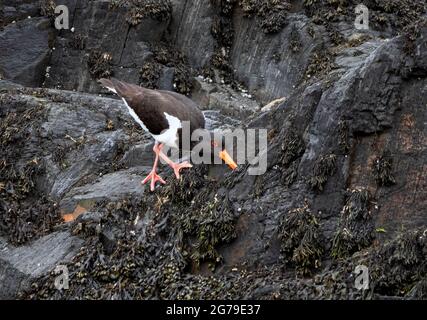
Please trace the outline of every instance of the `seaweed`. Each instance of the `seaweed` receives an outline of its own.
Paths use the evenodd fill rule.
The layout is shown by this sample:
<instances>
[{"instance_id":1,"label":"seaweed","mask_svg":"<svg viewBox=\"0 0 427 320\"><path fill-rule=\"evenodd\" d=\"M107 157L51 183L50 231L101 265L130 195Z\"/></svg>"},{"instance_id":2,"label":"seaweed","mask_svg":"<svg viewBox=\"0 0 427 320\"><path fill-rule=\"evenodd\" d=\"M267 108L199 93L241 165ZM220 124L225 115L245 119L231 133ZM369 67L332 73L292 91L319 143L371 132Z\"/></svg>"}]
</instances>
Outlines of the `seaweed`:
<instances>
[{"instance_id":1,"label":"seaweed","mask_svg":"<svg viewBox=\"0 0 427 320\"><path fill-rule=\"evenodd\" d=\"M388 186L392 185L396 183L395 178L393 174L393 159L389 151L385 151L382 156L378 157L379 158L374 159L373 168L373 174L378 185L381 186Z\"/></svg>"},{"instance_id":2,"label":"seaweed","mask_svg":"<svg viewBox=\"0 0 427 320\"><path fill-rule=\"evenodd\" d=\"M215 248L220 244L226 243L235 238L235 225L236 219L232 211L230 203L227 197L223 194L213 193L216 188L216 184L212 182L208 182L205 177L207 168L204 166L198 166L196 170L184 174L182 181L174 181L168 186L162 190L160 199L161 207L157 209L167 212L172 212L171 216L172 224L176 226L178 234L182 233L181 237L194 238L194 243L187 242L187 250L192 261L198 266L203 261L210 261L212 267L221 262L221 257ZM171 203L175 209L172 210Z\"/></svg>"},{"instance_id":3,"label":"seaweed","mask_svg":"<svg viewBox=\"0 0 427 320\"><path fill-rule=\"evenodd\" d=\"M418 229L410 232L402 232L396 239L384 244L379 248L370 256L369 263L371 282L372 288L377 292L381 294L395 296L403 296L409 294L415 295L417 290L424 290L425 293L425 278L427 274L427 261L426 257L427 247L427 242L426 231ZM424 289L423 288L423 279L424 281Z\"/></svg>"},{"instance_id":4,"label":"seaweed","mask_svg":"<svg viewBox=\"0 0 427 320\"><path fill-rule=\"evenodd\" d=\"M37 105L20 111L6 113L4 117L0 117L0 135L1 139L0 150L0 235L4 236L13 244L20 245L51 232L54 226L61 222L60 214L56 204L44 195L37 192L37 178L44 173L44 163L38 153L30 154L31 160L20 159L23 155L27 141L38 139L37 129L39 120L44 117L44 109L42 105Z\"/></svg>"},{"instance_id":5,"label":"seaweed","mask_svg":"<svg viewBox=\"0 0 427 320\"><path fill-rule=\"evenodd\" d=\"M427 27L427 18L425 17L424 17L404 27L403 31L404 47L404 52L409 55L413 57L416 53L416 40L420 37L421 29Z\"/></svg>"},{"instance_id":6,"label":"seaweed","mask_svg":"<svg viewBox=\"0 0 427 320\"><path fill-rule=\"evenodd\" d=\"M311 55L304 75L305 79L309 79L313 77L320 77L324 76L330 72L334 67L334 63L332 58L333 54L327 50L320 50L315 52Z\"/></svg>"},{"instance_id":7,"label":"seaweed","mask_svg":"<svg viewBox=\"0 0 427 320\"><path fill-rule=\"evenodd\" d=\"M197 264L203 261L212 261L212 267L221 262L221 257L216 249L218 245L231 241L235 236L235 218L228 200L218 193L214 193L216 185L205 180L206 168L201 165L192 172L183 172L181 181L175 179L158 193L150 194L141 199L130 198L118 201L98 203L93 209L95 213L81 216L73 223L72 229L74 234L85 238L85 246L66 264L69 270L70 284L69 290L61 291L54 288L54 271L35 280L30 290L22 293L22 297L30 299L50 298L133 299L166 299L208 297L212 298L237 296L238 291L227 293L222 289L227 286L227 282L219 277L196 276L186 272L191 263Z\"/></svg>"},{"instance_id":8,"label":"seaweed","mask_svg":"<svg viewBox=\"0 0 427 320\"><path fill-rule=\"evenodd\" d=\"M237 86L233 73L234 73L232 65L230 62L230 54L234 36L234 32L232 20L232 13L235 5L235 1L210 0L217 13L213 16L211 28L211 34L215 41L214 48L214 52L209 62L204 66L203 71L205 77L213 79L217 79L219 75L224 83L229 84L235 87Z\"/></svg>"},{"instance_id":9,"label":"seaweed","mask_svg":"<svg viewBox=\"0 0 427 320\"><path fill-rule=\"evenodd\" d=\"M86 47L87 36L84 36L80 34L75 34L71 37L73 38L69 40L68 45L71 48L77 50L84 50Z\"/></svg>"},{"instance_id":10,"label":"seaweed","mask_svg":"<svg viewBox=\"0 0 427 320\"><path fill-rule=\"evenodd\" d=\"M302 139L297 133L295 128L292 126L286 133L283 139L281 146L281 153L279 161L281 170L281 180L283 184L289 187L296 179L298 175L298 169L299 161L295 161L300 158L304 152L305 148L305 145Z\"/></svg>"},{"instance_id":11,"label":"seaweed","mask_svg":"<svg viewBox=\"0 0 427 320\"><path fill-rule=\"evenodd\" d=\"M342 210L338 229L334 237L332 247L332 257L337 258L342 258L350 255L370 245L374 238L374 225L371 213L369 209L370 195L369 190L361 188L349 191L346 196L347 198L346 202Z\"/></svg>"},{"instance_id":12,"label":"seaweed","mask_svg":"<svg viewBox=\"0 0 427 320\"><path fill-rule=\"evenodd\" d=\"M158 81L161 74L162 68L166 66L174 68L173 85L175 90L182 94L189 95L193 87L192 77L193 79L193 71L189 64L185 55L174 47L163 42L150 44L150 46L153 53L153 57L146 61L140 70L140 85L150 88L155 89L158 87Z\"/></svg>"},{"instance_id":13,"label":"seaweed","mask_svg":"<svg viewBox=\"0 0 427 320\"><path fill-rule=\"evenodd\" d=\"M153 62L146 62L141 68L139 72L139 85L143 86L144 87L152 89L156 89L159 78L160 78L161 66L159 63Z\"/></svg>"},{"instance_id":14,"label":"seaweed","mask_svg":"<svg viewBox=\"0 0 427 320\"><path fill-rule=\"evenodd\" d=\"M6 236L8 241L16 245L22 245L29 241L52 232L54 227L61 223L62 219L58 208L56 204L43 195L31 204L20 201L8 201L0 200L0 234ZM17 187L24 187L21 191L28 192L33 190L32 180L21 178L21 180L27 183L22 183Z\"/></svg>"},{"instance_id":15,"label":"seaweed","mask_svg":"<svg viewBox=\"0 0 427 320\"><path fill-rule=\"evenodd\" d=\"M323 155L319 157L316 161L313 169L312 176L308 179L308 183L313 190L323 191L324 186L330 177L335 173L336 169L336 156L333 152L332 154Z\"/></svg>"},{"instance_id":16,"label":"seaweed","mask_svg":"<svg viewBox=\"0 0 427 320\"><path fill-rule=\"evenodd\" d=\"M321 258L323 250L322 240L318 221L309 208L307 201L303 206L291 210L282 216L278 230L279 239L281 243L281 250L285 263L295 266L298 272L304 275L310 274L312 270L320 267Z\"/></svg>"},{"instance_id":17,"label":"seaweed","mask_svg":"<svg viewBox=\"0 0 427 320\"><path fill-rule=\"evenodd\" d=\"M268 34L273 33L277 33L285 26L287 14L290 8L290 4L288 1L278 0L240 0L239 3L246 17L251 17L255 15L257 18L258 25L260 26L264 33Z\"/></svg>"},{"instance_id":18,"label":"seaweed","mask_svg":"<svg viewBox=\"0 0 427 320\"><path fill-rule=\"evenodd\" d=\"M91 76L96 79L105 77L109 77L113 75L111 60L112 62L112 55L106 52L102 53L101 51L97 50L92 50L89 55L88 62L87 62Z\"/></svg>"},{"instance_id":19,"label":"seaweed","mask_svg":"<svg viewBox=\"0 0 427 320\"><path fill-rule=\"evenodd\" d=\"M126 15L126 20L130 25L135 26L139 24L142 20L148 17L155 19L159 21L167 21L171 18L172 8L172 3L168 0L122 0L112 6L114 7L125 6L129 9Z\"/></svg>"},{"instance_id":20,"label":"seaweed","mask_svg":"<svg viewBox=\"0 0 427 320\"><path fill-rule=\"evenodd\" d=\"M349 136L349 129L347 121L342 120L338 122L339 142L339 146L342 153L346 154L350 151Z\"/></svg>"},{"instance_id":21,"label":"seaweed","mask_svg":"<svg viewBox=\"0 0 427 320\"><path fill-rule=\"evenodd\" d=\"M415 21L418 21L426 11L426 4L421 1L403 0L368 0L363 3L369 8L370 18L370 24L377 30L383 30L390 26L398 32ZM327 25L338 20L343 17L352 23L354 20L354 8L361 2L350 0L304 0L304 7L307 14L311 18L313 22L320 24Z\"/></svg>"},{"instance_id":22,"label":"seaweed","mask_svg":"<svg viewBox=\"0 0 427 320\"><path fill-rule=\"evenodd\" d=\"M302 155L305 149L305 145L302 139L296 132L295 128L291 127L284 136L283 141L281 145L281 149L282 153L281 152L280 162L282 166L287 166Z\"/></svg>"},{"instance_id":23,"label":"seaweed","mask_svg":"<svg viewBox=\"0 0 427 320\"><path fill-rule=\"evenodd\" d=\"M52 17L54 17L55 13L56 3L54 0L40 0L39 5L40 14L43 16Z\"/></svg>"},{"instance_id":24,"label":"seaweed","mask_svg":"<svg viewBox=\"0 0 427 320\"><path fill-rule=\"evenodd\" d=\"M226 199L219 200L218 196L217 194L200 208L200 211L196 221L196 229L188 234L196 236L196 239L191 257L196 263L197 265L206 260L213 261L212 267L221 262L222 258L216 250L215 248L220 244L228 243L236 237L235 228L235 218L232 212L229 201ZM194 201L198 201L197 197Z\"/></svg>"}]
</instances>

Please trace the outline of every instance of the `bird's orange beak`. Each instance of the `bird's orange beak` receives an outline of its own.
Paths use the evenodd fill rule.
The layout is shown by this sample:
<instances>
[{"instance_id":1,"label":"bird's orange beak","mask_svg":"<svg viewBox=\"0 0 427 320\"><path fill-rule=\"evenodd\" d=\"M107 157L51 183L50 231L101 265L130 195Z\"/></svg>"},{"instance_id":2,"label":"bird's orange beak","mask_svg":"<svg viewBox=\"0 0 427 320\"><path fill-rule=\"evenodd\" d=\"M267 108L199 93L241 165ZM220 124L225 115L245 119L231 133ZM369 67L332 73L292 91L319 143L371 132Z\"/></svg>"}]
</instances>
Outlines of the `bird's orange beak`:
<instances>
[{"instance_id":1,"label":"bird's orange beak","mask_svg":"<svg viewBox=\"0 0 427 320\"><path fill-rule=\"evenodd\" d=\"M219 153L219 157L233 170L237 168L237 165L225 149L220 152Z\"/></svg>"}]
</instances>

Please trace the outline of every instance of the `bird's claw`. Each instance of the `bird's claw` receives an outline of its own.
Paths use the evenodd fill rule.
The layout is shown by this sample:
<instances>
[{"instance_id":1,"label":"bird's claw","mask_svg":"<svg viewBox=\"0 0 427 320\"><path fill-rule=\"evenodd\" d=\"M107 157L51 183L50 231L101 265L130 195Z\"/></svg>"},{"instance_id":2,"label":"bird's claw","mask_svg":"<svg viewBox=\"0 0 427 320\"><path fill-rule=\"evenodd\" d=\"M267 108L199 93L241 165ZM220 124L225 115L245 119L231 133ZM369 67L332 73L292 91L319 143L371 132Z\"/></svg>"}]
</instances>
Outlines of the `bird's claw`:
<instances>
[{"instance_id":1,"label":"bird's claw","mask_svg":"<svg viewBox=\"0 0 427 320\"><path fill-rule=\"evenodd\" d=\"M187 161L183 161L182 163L178 163L171 165L174 171L175 175L177 179L180 179L180 175L179 171L184 168L192 168L193 166Z\"/></svg>"},{"instance_id":2,"label":"bird's claw","mask_svg":"<svg viewBox=\"0 0 427 320\"><path fill-rule=\"evenodd\" d=\"M155 170L152 170L147 176L147 177L140 183L145 184L150 180L151 180L150 185L150 191L154 191L156 182L158 181L163 184L167 183L157 174Z\"/></svg>"}]
</instances>

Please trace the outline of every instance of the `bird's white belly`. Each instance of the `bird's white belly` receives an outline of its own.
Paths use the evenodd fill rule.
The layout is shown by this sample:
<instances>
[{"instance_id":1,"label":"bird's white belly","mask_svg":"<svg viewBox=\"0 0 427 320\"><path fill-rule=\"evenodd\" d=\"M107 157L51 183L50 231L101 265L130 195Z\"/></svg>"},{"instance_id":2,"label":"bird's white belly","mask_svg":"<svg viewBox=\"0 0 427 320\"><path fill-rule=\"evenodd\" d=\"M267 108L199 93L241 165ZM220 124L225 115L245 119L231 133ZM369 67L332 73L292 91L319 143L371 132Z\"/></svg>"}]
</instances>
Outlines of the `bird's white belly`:
<instances>
[{"instance_id":1,"label":"bird's white belly","mask_svg":"<svg viewBox=\"0 0 427 320\"><path fill-rule=\"evenodd\" d=\"M160 143L162 143L169 147L178 149L180 147L178 146L177 133L178 129L183 127L182 126L181 121L177 118L165 112L164 111L164 116L165 116L169 126L169 128L165 130L163 130L161 134L157 135L152 135L154 139Z\"/></svg>"},{"instance_id":2,"label":"bird's white belly","mask_svg":"<svg viewBox=\"0 0 427 320\"><path fill-rule=\"evenodd\" d=\"M162 143L169 147L174 148L179 148L177 142L177 129L175 128L170 128L168 129L163 131L161 134L157 135L152 134L153 137L157 142Z\"/></svg>"}]
</instances>

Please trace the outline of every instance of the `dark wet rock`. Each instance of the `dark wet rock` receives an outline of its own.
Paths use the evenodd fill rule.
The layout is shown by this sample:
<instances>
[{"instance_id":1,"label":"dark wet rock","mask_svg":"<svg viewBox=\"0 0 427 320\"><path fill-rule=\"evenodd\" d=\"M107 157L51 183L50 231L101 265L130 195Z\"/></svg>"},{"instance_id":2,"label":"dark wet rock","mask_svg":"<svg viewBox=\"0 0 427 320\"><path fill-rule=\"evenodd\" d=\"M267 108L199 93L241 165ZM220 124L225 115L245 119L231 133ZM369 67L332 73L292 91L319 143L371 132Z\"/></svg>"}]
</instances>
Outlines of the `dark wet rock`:
<instances>
[{"instance_id":1,"label":"dark wet rock","mask_svg":"<svg viewBox=\"0 0 427 320\"><path fill-rule=\"evenodd\" d=\"M301 71L306 69L312 52L323 42L326 35L323 29L315 25L311 26L314 30L315 37L310 36L309 32L310 22L305 16L292 14L287 17L288 21L288 25L276 35L273 37L265 35L263 32L259 32L259 27L250 20L244 18L242 12L238 12L235 19L235 38L239 39L233 42L231 54L231 60L237 77L240 81L244 82L251 92L264 103L284 96L288 96L293 89L302 79ZM288 50L289 43L291 38L296 32L299 36L299 45L300 49L296 52Z\"/></svg>"},{"instance_id":2,"label":"dark wet rock","mask_svg":"<svg viewBox=\"0 0 427 320\"><path fill-rule=\"evenodd\" d=\"M59 265L68 261L76 254L83 242L81 239L73 236L67 231L59 231L50 234L40 239L29 245L17 247L10 246L2 239L0 239L0 299L14 299L20 291L25 290L29 288L33 280L50 271Z\"/></svg>"},{"instance_id":3,"label":"dark wet rock","mask_svg":"<svg viewBox=\"0 0 427 320\"><path fill-rule=\"evenodd\" d=\"M29 18L6 26L0 32L0 46L2 49L2 54L0 58L0 73L2 78L11 80L27 86L40 86L43 82L46 68L49 61L51 51L49 45L49 38L53 36L53 31L50 27L49 20L42 18Z\"/></svg>"},{"instance_id":4,"label":"dark wet rock","mask_svg":"<svg viewBox=\"0 0 427 320\"><path fill-rule=\"evenodd\" d=\"M150 171L147 169L138 174L135 170L114 172L114 173L104 175L89 184L73 188L64 196L60 204L61 209L65 212L73 212L78 204L79 205L87 209L89 209L94 206L97 202L104 200L109 200L111 201L118 200L128 195L135 197L142 197L144 189L141 186L141 182L145 176Z\"/></svg>"},{"instance_id":5,"label":"dark wet rock","mask_svg":"<svg viewBox=\"0 0 427 320\"><path fill-rule=\"evenodd\" d=\"M384 27L361 33L344 13L353 12L352 1L341 4L328 1L306 2L281 9L251 6L255 1L189 1L172 1L172 13L159 3L158 17L129 10L129 5L111 6L100 0L73 6L75 31L61 31L56 39L47 85L99 93L95 79L106 71L128 81L190 93L203 106L208 128L223 132L237 128L267 129L267 171L260 176L249 175L250 164L244 164L231 173L225 166L197 166L184 172L178 181L167 166L161 166L161 174L168 182L151 193L139 184L152 162L152 140L135 125L120 100L79 92L27 88L4 81L0 82L0 128L2 135L0 171L0 233L10 245L30 246L61 229L71 233L85 244L66 264L70 271L70 290L59 292L54 286L55 273L48 267L34 279L36 286L22 293L24 298L165 299L220 299L238 298L261 299L418 299L424 296L426 274L425 217L426 128L426 26L422 19L409 27L407 21L420 15L419 8L405 0L394 1L392 7L402 14L402 24L382 1L372 2L376 29L383 21ZM367 265L372 278L370 291L359 291L354 287L356 265ZM193 69L198 69L206 81L193 81ZM88 64L91 52L97 51L99 57ZM64 214L72 222L64 225L59 218ZM134 22L126 20L130 11L136 13ZM246 98L250 95L258 100L253 106ZM238 107L239 103L248 103L244 111ZM36 215L43 223L33 223ZM275 13L269 21L267 11Z\"/></svg>"},{"instance_id":6,"label":"dark wet rock","mask_svg":"<svg viewBox=\"0 0 427 320\"><path fill-rule=\"evenodd\" d=\"M228 87L210 83L204 79L199 77L195 79L195 83L196 83L192 92L192 99L204 110L217 110L221 112L221 114L242 119L246 118L256 112L260 109L259 104L246 92L239 92Z\"/></svg>"},{"instance_id":7,"label":"dark wet rock","mask_svg":"<svg viewBox=\"0 0 427 320\"><path fill-rule=\"evenodd\" d=\"M173 8L172 12L171 29L172 31L170 37L172 41L176 44L183 53L189 57L191 65L196 68L200 68L209 62L214 50L214 40L211 35L211 27L213 19L214 11L210 1L203 2L190 0L190 1L173 0L172 3ZM197 24L197 32L194 32L194 25Z\"/></svg>"}]
</instances>

